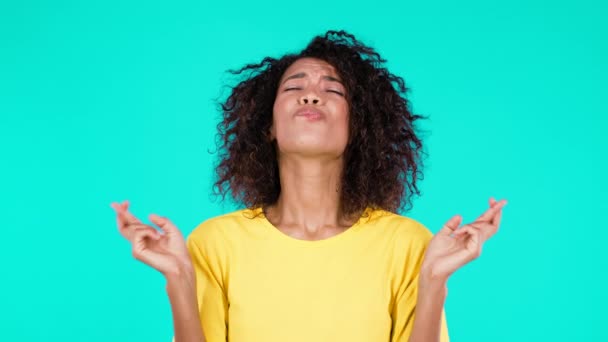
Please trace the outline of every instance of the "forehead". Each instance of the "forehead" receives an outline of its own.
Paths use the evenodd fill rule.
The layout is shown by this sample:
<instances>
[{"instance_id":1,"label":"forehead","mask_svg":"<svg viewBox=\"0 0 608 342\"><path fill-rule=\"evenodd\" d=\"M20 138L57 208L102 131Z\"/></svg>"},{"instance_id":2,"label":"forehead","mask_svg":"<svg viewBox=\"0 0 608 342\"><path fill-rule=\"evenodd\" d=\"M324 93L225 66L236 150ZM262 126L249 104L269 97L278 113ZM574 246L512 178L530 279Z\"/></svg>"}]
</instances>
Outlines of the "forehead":
<instances>
[{"instance_id":1,"label":"forehead","mask_svg":"<svg viewBox=\"0 0 608 342\"><path fill-rule=\"evenodd\" d=\"M320 59L312 58L306 57L308 58L301 58L297 60L287 68L283 75L281 79L282 80L291 75L297 73L305 73L309 76L322 75L328 75L336 77L338 76L336 69L330 64Z\"/></svg>"}]
</instances>

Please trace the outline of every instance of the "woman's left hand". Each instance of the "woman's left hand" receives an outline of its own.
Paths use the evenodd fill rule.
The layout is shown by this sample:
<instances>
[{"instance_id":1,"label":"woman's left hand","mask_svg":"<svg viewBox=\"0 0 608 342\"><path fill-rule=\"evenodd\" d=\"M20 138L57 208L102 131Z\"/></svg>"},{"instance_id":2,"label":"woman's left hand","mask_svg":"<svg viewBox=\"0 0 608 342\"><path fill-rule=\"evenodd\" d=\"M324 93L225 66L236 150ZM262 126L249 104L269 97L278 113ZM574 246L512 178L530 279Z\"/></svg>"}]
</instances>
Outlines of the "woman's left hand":
<instances>
[{"instance_id":1,"label":"woman's left hand","mask_svg":"<svg viewBox=\"0 0 608 342\"><path fill-rule=\"evenodd\" d=\"M444 226L431 240L426 250L421 270L422 276L427 279L437 280L442 282L446 281L451 274L464 265L480 256L484 242L497 232L501 219L502 209L506 203L506 200L496 201L492 197L490 200L490 208L480 216L472 223L466 224L459 228L462 218L458 215L451 218Z\"/></svg>"}]
</instances>

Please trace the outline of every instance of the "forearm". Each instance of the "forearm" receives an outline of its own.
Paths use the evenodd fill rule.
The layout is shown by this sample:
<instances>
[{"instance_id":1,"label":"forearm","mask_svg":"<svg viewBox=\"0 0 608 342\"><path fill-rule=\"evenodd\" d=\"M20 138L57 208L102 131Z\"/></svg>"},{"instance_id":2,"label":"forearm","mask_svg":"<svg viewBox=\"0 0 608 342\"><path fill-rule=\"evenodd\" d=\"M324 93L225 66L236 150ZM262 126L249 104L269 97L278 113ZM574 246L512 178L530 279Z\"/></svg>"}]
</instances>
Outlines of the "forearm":
<instances>
[{"instance_id":1,"label":"forearm","mask_svg":"<svg viewBox=\"0 0 608 342\"><path fill-rule=\"evenodd\" d=\"M433 278L422 274L419 278L417 300L415 311L415 318L413 328L408 342L440 342L441 324L443 309L447 293L447 289L446 284L447 280Z\"/></svg>"},{"instance_id":2,"label":"forearm","mask_svg":"<svg viewBox=\"0 0 608 342\"><path fill-rule=\"evenodd\" d=\"M166 288L169 298L173 317L173 321L175 342L204 342L205 340L202 329L198 305L196 290L196 283L194 271L190 267L185 267L177 273L166 276L167 282Z\"/></svg>"}]
</instances>

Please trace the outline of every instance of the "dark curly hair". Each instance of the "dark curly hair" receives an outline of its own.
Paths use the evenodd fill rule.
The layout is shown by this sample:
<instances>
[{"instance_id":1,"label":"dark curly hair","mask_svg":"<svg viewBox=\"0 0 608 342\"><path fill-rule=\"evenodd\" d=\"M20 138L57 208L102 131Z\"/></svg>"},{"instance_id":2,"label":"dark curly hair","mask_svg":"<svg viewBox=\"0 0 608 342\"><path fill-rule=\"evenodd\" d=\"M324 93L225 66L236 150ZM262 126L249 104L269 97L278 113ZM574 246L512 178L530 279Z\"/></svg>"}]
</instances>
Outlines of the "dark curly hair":
<instances>
[{"instance_id":1,"label":"dark curly hair","mask_svg":"<svg viewBox=\"0 0 608 342\"><path fill-rule=\"evenodd\" d=\"M217 179L214 185L215 193L223 198L229 192L235 201L244 204L247 208L264 207L275 204L281 191L276 146L268 137L273 118L273 107L280 80L286 69L299 58L310 57L320 59L335 67L346 88L349 107L349 140L344 153L344 166L341 183L341 214L346 215L361 213L367 207L395 212L401 209L410 208L412 195L420 195L416 179L422 179L422 144L415 121L424 117L412 113L405 94L408 89L403 79L390 73L384 66L385 60L374 49L363 44L352 35L344 31L328 31L322 36L317 36L299 53L286 55L278 59L267 57L257 64L248 64L237 70L228 70L231 74L246 77L233 87L226 101L220 103L222 120L218 125L218 143L221 153L216 167Z\"/></svg>"}]
</instances>

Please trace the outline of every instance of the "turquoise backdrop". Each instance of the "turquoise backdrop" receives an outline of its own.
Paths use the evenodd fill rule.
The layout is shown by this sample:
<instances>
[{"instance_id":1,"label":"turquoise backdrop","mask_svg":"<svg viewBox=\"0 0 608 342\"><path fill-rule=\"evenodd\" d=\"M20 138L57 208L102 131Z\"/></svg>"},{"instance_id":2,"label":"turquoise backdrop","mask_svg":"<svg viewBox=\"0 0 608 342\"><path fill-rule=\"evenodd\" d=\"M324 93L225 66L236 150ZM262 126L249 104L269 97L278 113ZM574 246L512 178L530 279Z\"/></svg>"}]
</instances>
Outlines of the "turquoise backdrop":
<instances>
[{"instance_id":1,"label":"turquoise backdrop","mask_svg":"<svg viewBox=\"0 0 608 342\"><path fill-rule=\"evenodd\" d=\"M168 216L187 234L201 221L235 208L211 198L214 134L218 116L214 100L225 92L226 70L302 48L312 36L334 28L349 30L388 58L390 70L405 77L415 111L431 118L426 122L428 159L422 193L409 213L435 232L453 213L472 221L486 206L490 195L508 199L501 230L485 247L482 256L452 277L446 307L452 341L607 341L606 238L608 203L607 159L608 93L607 3L600 1L519 0L504 2L459 0L373 2L331 1L278 2L234 1L106 1L7 1L0 4L0 186L1 204L0 339L4 341L170 341L173 328L162 275L131 258L129 244L118 234L110 201L131 200L133 212L145 218L150 212Z\"/></svg>"}]
</instances>

